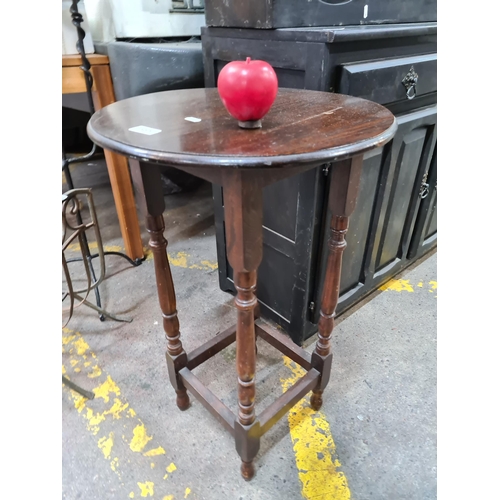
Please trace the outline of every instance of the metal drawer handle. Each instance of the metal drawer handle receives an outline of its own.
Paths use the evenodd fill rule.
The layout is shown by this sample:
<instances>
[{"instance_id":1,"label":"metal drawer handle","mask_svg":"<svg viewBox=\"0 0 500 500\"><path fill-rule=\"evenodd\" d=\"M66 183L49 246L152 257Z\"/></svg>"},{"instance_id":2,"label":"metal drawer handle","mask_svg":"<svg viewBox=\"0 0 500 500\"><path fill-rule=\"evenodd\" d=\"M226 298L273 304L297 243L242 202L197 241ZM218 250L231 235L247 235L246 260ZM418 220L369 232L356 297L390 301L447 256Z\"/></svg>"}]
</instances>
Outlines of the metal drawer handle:
<instances>
[{"instance_id":1,"label":"metal drawer handle","mask_svg":"<svg viewBox=\"0 0 500 500\"><path fill-rule=\"evenodd\" d=\"M324 4L331 5L341 5L346 4L352 1L353 0L319 0L319 2Z\"/></svg>"},{"instance_id":2,"label":"metal drawer handle","mask_svg":"<svg viewBox=\"0 0 500 500\"><path fill-rule=\"evenodd\" d=\"M427 197L429 193L429 184L426 182L427 180L428 173L425 173L423 177L422 182L420 188L419 195L421 199L423 199Z\"/></svg>"},{"instance_id":3,"label":"metal drawer handle","mask_svg":"<svg viewBox=\"0 0 500 500\"><path fill-rule=\"evenodd\" d=\"M406 95L409 100L411 100L417 95L416 87L418 80L418 75L414 69L413 64L409 71L403 79L402 82L406 89Z\"/></svg>"}]
</instances>

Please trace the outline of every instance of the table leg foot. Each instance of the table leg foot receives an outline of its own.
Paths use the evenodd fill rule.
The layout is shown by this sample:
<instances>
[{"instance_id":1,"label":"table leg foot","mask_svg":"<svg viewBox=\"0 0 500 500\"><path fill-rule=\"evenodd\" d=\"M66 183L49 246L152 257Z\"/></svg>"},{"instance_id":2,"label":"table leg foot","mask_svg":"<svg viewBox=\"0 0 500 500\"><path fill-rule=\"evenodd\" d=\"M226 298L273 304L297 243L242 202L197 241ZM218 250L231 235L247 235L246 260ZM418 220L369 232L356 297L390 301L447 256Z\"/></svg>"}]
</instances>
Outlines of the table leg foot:
<instances>
[{"instance_id":1,"label":"table leg foot","mask_svg":"<svg viewBox=\"0 0 500 500\"><path fill-rule=\"evenodd\" d=\"M182 390L177 390L176 392L177 394L176 403L178 407L181 411L183 411L187 410L190 406L190 400L186 390Z\"/></svg>"},{"instance_id":2,"label":"table leg foot","mask_svg":"<svg viewBox=\"0 0 500 500\"><path fill-rule=\"evenodd\" d=\"M324 391L313 391L313 392L310 399L310 404L313 410L318 411L320 410L323 402L322 397L322 392Z\"/></svg>"},{"instance_id":3,"label":"table leg foot","mask_svg":"<svg viewBox=\"0 0 500 500\"><path fill-rule=\"evenodd\" d=\"M248 462L242 461L241 466L241 474L243 478L247 481L251 480L254 477L255 473L255 468L253 462Z\"/></svg>"},{"instance_id":4,"label":"table leg foot","mask_svg":"<svg viewBox=\"0 0 500 500\"><path fill-rule=\"evenodd\" d=\"M241 458L241 474L244 479L248 481L254 477L255 473L253 462L254 458L256 457L260 447L260 438L262 434L262 430L260 426L260 422L256 420L250 425L242 425L240 421L236 418L234 425L236 450Z\"/></svg>"}]
</instances>

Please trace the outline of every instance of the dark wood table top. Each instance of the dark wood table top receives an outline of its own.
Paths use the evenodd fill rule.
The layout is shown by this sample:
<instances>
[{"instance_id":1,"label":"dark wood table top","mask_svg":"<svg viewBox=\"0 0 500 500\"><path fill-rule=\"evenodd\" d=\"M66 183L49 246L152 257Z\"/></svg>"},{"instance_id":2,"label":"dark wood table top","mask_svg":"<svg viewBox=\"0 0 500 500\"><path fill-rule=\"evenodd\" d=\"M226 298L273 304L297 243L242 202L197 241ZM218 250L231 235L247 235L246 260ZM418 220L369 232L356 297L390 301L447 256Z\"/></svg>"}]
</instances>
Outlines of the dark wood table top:
<instances>
[{"instance_id":1,"label":"dark wood table top","mask_svg":"<svg viewBox=\"0 0 500 500\"><path fill-rule=\"evenodd\" d=\"M160 92L129 98L109 105L94 114L87 127L90 138L100 146L132 158L175 166L226 167L284 167L291 164L318 163L337 160L362 153L385 144L393 137L397 128L395 117L385 107L373 102L345 95L315 91L280 88L272 108L264 118L260 129L241 129L224 107L216 89L190 89Z\"/></svg>"}]
</instances>

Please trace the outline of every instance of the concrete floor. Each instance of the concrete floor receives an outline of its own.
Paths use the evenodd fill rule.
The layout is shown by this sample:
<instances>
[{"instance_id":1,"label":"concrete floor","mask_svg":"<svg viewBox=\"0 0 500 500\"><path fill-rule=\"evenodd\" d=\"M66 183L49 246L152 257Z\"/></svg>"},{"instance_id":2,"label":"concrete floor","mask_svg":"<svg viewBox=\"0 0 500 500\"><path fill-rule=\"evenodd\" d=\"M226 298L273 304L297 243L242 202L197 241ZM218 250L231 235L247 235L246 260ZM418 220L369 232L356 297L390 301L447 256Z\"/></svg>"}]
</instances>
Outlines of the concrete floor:
<instances>
[{"instance_id":1,"label":"concrete floor","mask_svg":"<svg viewBox=\"0 0 500 500\"><path fill-rule=\"evenodd\" d=\"M86 400L62 385L62 490L64 499L75 500L144 498L217 500L326 499L366 499L423 500L436 498L436 354L437 254L432 254L371 299L338 319L333 338L334 366L321 411L315 414L303 400L263 437L256 461L256 477L247 483L239 475L240 462L231 437L197 400L191 397L192 405L185 413L176 409L175 393L169 384L164 354L166 345L156 293L152 259L135 268L118 256L106 256L107 278L100 288L104 307L115 314L133 317L133 323L101 322L93 310L80 306L63 332L62 369L73 382L96 392L95 400ZM194 192L166 196L166 233L184 346L188 352L235 322L232 297L218 288L215 239L210 185L204 185ZM104 243L108 249L121 248L122 244L107 173L102 160L73 168L73 178L77 187L92 187ZM258 339L257 414L274 400L299 374L298 368L265 343ZM232 409L236 410L235 348L234 344L195 370L198 377ZM305 349L313 351L314 338L307 340ZM145 245L148 235L141 223Z\"/></svg>"}]
</instances>

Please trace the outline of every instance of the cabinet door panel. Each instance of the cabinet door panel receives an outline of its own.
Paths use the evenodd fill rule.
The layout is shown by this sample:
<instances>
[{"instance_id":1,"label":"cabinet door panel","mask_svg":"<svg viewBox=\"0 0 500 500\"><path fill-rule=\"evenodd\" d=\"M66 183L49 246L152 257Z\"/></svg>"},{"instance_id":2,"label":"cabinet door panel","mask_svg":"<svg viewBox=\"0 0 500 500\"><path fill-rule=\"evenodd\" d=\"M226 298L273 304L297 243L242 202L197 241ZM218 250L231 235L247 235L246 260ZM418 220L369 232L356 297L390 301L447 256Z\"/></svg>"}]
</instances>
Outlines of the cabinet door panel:
<instances>
[{"instance_id":1,"label":"cabinet door panel","mask_svg":"<svg viewBox=\"0 0 500 500\"><path fill-rule=\"evenodd\" d=\"M398 117L398 131L393 143L391 166L386 190L379 220L372 259L373 279L377 282L381 282L397 272L405 264L410 240L415 224L421 200L419 194L424 174L428 171L431 160L436 138L436 106Z\"/></svg>"},{"instance_id":2,"label":"cabinet door panel","mask_svg":"<svg viewBox=\"0 0 500 500\"><path fill-rule=\"evenodd\" d=\"M376 271L389 266L401 257L400 253L402 232L407 216L411 195L418 181L417 172L419 165L419 160L423 151L426 134L426 128L422 127L412 131L404 136L397 156L394 175L394 189L391 195L389 213L385 222L386 226L383 239L376 262Z\"/></svg>"},{"instance_id":3,"label":"cabinet door panel","mask_svg":"<svg viewBox=\"0 0 500 500\"><path fill-rule=\"evenodd\" d=\"M387 177L389 145L385 147L374 150L365 155L364 159L357 204L355 209L349 220L349 229L346 236L346 247L343 253L339 301L337 308L338 314L361 297L370 291L367 287L367 274L373 241L373 224L376 211L376 204L383 179ZM320 262L315 274L315 281L313 285L314 295L312 299L311 322L316 324L319 319L321 297L324 285L328 253L328 239L331 213L327 210L323 217L321 233L322 237L319 247ZM327 206L325 202L325 211Z\"/></svg>"},{"instance_id":4,"label":"cabinet door panel","mask_svg":"<svg viewBox=\"0 0 500 500\"><path fill-rule=\"evenodd\" d=\"M428 195L422 200L412 236L410 247L408 253L408 259L418 258L435 246L437 239L437 145L435 146L433 156L427 179L428 187Z\"/></svg>"},{"instance_id":5,"label":"cabinet door panel","mask_svg":"<svg viewBox=\"0 0 500 500\"><path fill-rule=\"evenodd\" d=\"M357 204L354 212L350 218L348 232L346 236L346 241L347 245L344 251L342 259L342 271L340 289L341 296L365 283L365 261L366 247L369 242L369 232L382 165L382 155L384 149L380 148L366 155L364 159L362 176L360 182L360 186Z\"/></svg>"},{"instance_id":6,"label":"cabinet door panel","mask_svg":"<svg viewBox=\"0 0 500 500\"><path fill-rule=\"evenodd\" d=\"M429 244L431 239L434 239L437 233L437 197L436 192L434 192L431 199L432 201L430 215L427 226L424 232L424 239L423 244Z\"/></svg>"},{"instance_id":7,"label":"cabinet door panel","mask_svg":"<svg viewBox=\"0 0 500 500\"><path fill-rule=\"evenodd\" d=\"M263 225L267 228L282 235L293 242L296 240L296 230L297 202L299 191L299 185L296 178L290 177L265 187L263 191Z\"/></svg>"}]
</instances>

